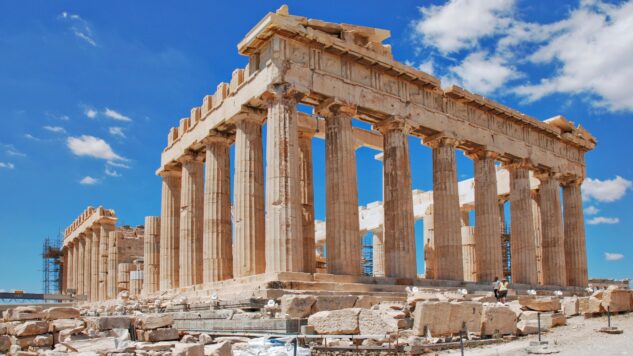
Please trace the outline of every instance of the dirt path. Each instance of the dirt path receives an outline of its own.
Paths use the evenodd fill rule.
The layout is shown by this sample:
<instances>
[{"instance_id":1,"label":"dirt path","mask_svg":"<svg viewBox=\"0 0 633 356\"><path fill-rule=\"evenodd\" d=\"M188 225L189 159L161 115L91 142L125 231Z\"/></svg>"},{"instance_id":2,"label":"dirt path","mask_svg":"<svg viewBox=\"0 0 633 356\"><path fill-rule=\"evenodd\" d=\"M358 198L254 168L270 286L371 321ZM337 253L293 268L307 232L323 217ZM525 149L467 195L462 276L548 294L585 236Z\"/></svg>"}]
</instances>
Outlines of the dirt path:
<instances>
[{"instance_id":1,"label":"dirt path","mask_svg":"<svg viewBox=\"0 0 633 356\"><path fill-rule=\"evenodd\" d=\"M571 355L575 356L590 355L633 355L633 313L622 315L612 316L612 325L624 330L624 334L614 335L605 334L594 331L599 328L607 325L607 317L585 319L579 316L568 319L566 326L555 328L543 335L543 340L548 340L550 345L554 345L556 349L560 351L557 355ZM526 349L531 341L537 340L537 336L531 335L508 343L466 350L464 355L473 356L520 355L528 355ZM439 355L460 355L460 350L452 350L439 353Z\"/></svg>"}]
</instances>

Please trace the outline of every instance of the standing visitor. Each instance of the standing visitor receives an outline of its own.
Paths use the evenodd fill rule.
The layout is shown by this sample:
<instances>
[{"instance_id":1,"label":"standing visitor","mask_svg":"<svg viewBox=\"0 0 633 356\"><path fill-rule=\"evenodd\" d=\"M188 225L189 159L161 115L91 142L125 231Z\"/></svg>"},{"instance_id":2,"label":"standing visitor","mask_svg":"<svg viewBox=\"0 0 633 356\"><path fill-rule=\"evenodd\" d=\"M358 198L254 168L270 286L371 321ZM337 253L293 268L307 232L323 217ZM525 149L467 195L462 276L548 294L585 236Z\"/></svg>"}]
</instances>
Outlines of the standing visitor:
<instances>
[{"instance_id":1,"label":"standing visitor","mask_svg":"<svg viewBox=\"0 0 633 356\"><path fill-rule=\"evenodd\" d=\"M498 277L496 277L494 278L493 287L494 295L498 303L500 299L499 292L500 282Z\"/></svg>"},{"instance_id":2,"label":"standing visitor","mask_svg":"<svg viewBox=\"0 0 633 356\"><path fill-rule=\"evenodd\" d=\"M502 303L505 304L508 291L508 282L506 278L504 278L500 284L499 289L499 297Z\"/></svg>"}]
</instances>

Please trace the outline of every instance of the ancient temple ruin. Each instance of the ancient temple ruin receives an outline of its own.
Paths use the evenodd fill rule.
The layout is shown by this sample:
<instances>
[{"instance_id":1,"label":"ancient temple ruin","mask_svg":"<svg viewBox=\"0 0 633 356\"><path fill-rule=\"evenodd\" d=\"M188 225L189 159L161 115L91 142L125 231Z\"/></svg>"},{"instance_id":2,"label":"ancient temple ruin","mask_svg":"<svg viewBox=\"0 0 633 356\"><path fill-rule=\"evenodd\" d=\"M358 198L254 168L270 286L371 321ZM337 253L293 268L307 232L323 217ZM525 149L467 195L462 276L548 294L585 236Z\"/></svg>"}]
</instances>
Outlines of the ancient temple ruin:
<instances>
[{"instance_id":1,"label":"ancient temple ruin","mask_svg":"<svg viewBox=\"0 0 633 356\"><path fill-rule=\"evenodd\" d=\"M458 286L464 283L485 284L504 274L501 238L504 222L500 201L509 201L511 220L511 280L516 287L570 289L587 287L587 262L580 186L585 176L584 154L597 145L593 135L559 115L543 122L459 87L441 88L439 79L393 59L390 46L382 43L391 35L388 30L327 22L291 15L284 9L265 16L238 45L239 53L250 58L247 67L234 70L229 83L222 83L169 132L157 174L162 177L161 217L147 217L144 236L144 293L175 292L238 294L273 296L291 289L367 292L398 292L410 285ZM65 233L65 285L94 300L112 298L111 266L106 249L116 221L114 213L101 208L81 216ZM355 149L362 145L383 151L383 202L358 209ZM409 136L419 138L433 153L433 192L413 192L408 144ZM311 143L312 139L324 139L326 156L326 224L315 223ZM374 231L374 276L361 276L361 234ZM475 175L469 186L459 190L456 169L456 150L462 150L473 160ZM426 272L422 279L416 273L415 219L424 219ZM317 271L317 248L325 245L325 271ZM352 118L371 124L372 130L352 127ZM314 108L311 115L297 111L299 103ZM474 210L475 226L464 220L468 210ZM230 163L229 146L235 145L235 159ZM235 166L235 176L230 175L230 164ZM468 243L464 249L465 226ZM231 184L235 193L231 203ZM265 123L266 137L261 134Z\"/></svg>"}]
</instances>

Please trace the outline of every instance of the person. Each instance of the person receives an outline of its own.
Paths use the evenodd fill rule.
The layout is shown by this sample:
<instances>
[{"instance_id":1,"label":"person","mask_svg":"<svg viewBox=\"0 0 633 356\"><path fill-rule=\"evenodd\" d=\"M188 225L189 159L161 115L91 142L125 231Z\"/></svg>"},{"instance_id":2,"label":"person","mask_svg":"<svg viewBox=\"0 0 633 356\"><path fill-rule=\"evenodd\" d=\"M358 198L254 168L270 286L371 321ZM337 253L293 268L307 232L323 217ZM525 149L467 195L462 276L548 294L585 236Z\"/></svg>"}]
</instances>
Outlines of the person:
<instances>
[{"instance_id":1,"label":"person","mask_svg":"<svg viewBox=\"0 0 633 356\"><path fill-rule=\"evenodd\" d=\"M499 292L500 282L498 277L496 277L494 278L493 287L494 295L498 303L500 299Z\"/></svg>"},{"instance_id":2,"label":"person","mask_svg":"<svg viewBox=\"0 0 633 356\"><path fill-rule=\"evenodd\" d=\"M506 278L503 278L502 282L500 283L499 290L499 297L502 303L505 304L508 291L508 282Z\"/></svg>"}]
</instances>

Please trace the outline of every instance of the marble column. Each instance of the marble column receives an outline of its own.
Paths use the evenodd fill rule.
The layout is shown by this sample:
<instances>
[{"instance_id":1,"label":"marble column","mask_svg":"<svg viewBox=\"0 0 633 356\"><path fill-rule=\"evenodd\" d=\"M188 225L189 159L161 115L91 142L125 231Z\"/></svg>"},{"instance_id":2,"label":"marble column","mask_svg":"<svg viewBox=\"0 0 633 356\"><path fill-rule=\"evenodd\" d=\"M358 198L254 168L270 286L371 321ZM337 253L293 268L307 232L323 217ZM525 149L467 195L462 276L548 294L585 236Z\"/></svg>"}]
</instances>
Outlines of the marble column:
<instances>
[{"instance_id":1,"label":"marble column","mask_svg":"<svg viewBox=\"0 0 633 356\"><path fill-rule=\"evenodd\" d=\"M160 245L160 290L162 291L180 287L179 279L180 219L181 181L181 174L180 170L165 170L159 174L162 178L161 220Z\"/></svg>"},{"instance_id":2,"label":"marble column","mask_svg":"<svg viewBox=\"0 0 633 356\"><path fill-rule=\"evenodd\" d=\"M433 150L433 191L435 256L437 263L436 279L445 280L455 280L460 281L464 279L463 268L463 259L459 199L456 166L455 148L457 144L457 140L442 136L425 141Z\"/></svg>"},{"instance_id":3,"label":"marble column","mask_svg":"<svg viewBox=\"0 0 633 356\"><path fill-rule=\"evenodd\" d=\"M69 242L66 246L68 253L68 264L66 269L67 271L67 289L75 289L74 279L75 277L75 257L74 259L75 253L75 245L73 242Z\"/></svg>"},{"instance_id":4,"label":"marble column","mask_svg":"<svg viewBox=\"0 0 633 356\"><path fill-rule=\"evenodd\" d=\"M230 170L230 138L222 133L215 132L203 140L205 146L206 164L204 202L203 263L204 270L202 282L207 283L233 278L233 260L232 237ZM236 249L237 254L241 252Z\"/></svg>"},{"instance_id":5,"label":"marble column","mask_svg":"<svg viewBox=\"0 0 633 356\"><path fill-rule=\"evenodd\" d=\"M92 247L93 233L91 229L87 229L85 233L84 240L84 252L83 256L84 260L83 274L84 276L83 283L84 283L83 287L84 293L88 298L88 300L92 300L92 288L91 290L92 282Z\"/></svg>"},{"instance_id":6,"label":"marble column","mask_svg":"<svg viewBox=\"0 0 633 356\"><path fill-rule=\"evenodd\" d=\"M474 227L470 226L461 226L462 247L463 265L463 269L464 281L473 282L477 281L477 273L478 275L477 267L478 257L476 252L475 239L475 232Z\"/></svg>"},{"instance_id":7,"label":"marble column","mask_svg":"<svg viewBox=\"0 0 633 356\"><path fill-rule=\"evenodd\" d=\"M75 238L73 242L73 251L74 249L73 258L73 289L75 289L75 294L79 294L79 266L79 244L80 246L79 238Z\"/></svg>"},{"instance_id":8,"label":"marble column","mask_svg":"<svg viewBox=\"0 0 633 356\"><path fill-rule=\"evenodd\" d=\"M543 285L567 286L565 260L563 220L561 207L560 188L560 184L556 175L550 172L546 172L536 175L541 182L539 192L542 234L542 257Z\"/></svg>"},{"instance_id":9,"label":"marble column","mask_svg":"<svg viewBox=\"0 0 633 356\"><path fill-rule=\"evenodd\" d=\"M145 216L144 235L144 267L143 292L144 295L149 295L159 291L160 256L160 217L156 216Z\"/></svg>"},{"instance_id":10,"label":"marble column","mask_svg":"<svg viewBox=\"0 0 633 356\"><path fill-rule=\"evenodd\" d=\"M435 256L434 224L433 207L432 203L427 209L423 218L424 232L423 236L424 242L425 275L425 279L436 279L436 269L437 271Z\"/></svg>"},{"instance_id":11,"label":"marble column","mask_svg":"<svg viewBox=\"0 0 633 356\"><path fill-rule=\"evenodd\" d=\"M537 285L536 249L534 237L534 223L530 182L529 165L523 162L508 165L507 168L510 172L510 203L511 225L511 274L513 283L533 285Z\"/></svg>"},{"instance_id":12,"label":"marble column","mask_svg":"<svg viewBox=\"0 0 633 356\"><path fill-rule=\"evenodd\" d=\"M352 128L352 118L355 113L355 109L329 100L317 107L317 113L325 119L326 205L326 256L328 274L361 275L361 242L358 236L359 230L358 199L355 148L355 143Z\"/></svg>"},{"instance_id":13,"label":"marble column","mask_svg":"<svg viewBox=\"0 0 633 356\"><path fill-rule=\"evenodd\" d=\"M182 164L181 189L180 212L180 257L179 262L180 266L179 275L180 287L185 287L203 283L203 269L203 210L204 196L203 155L195 153L187 153L179 160Z\"/></svg>"},{"instance_id":14,"label":"marble column","mask_svg":"<svg viewBox=\"0 0 633 356\"><path fill-rule=\"evenodd\" d=\"M481 151L470 155L474 162L475 218L474 238L477 260L477 281L487 283L494 281L495 277L501 278L503 275L503 268L501 242L501 225L500 208L498 202L497 184L495 162L496 153L488 151Z\"/></svg>"},{"instance_id":15,"label":"marble column","mask_svg":"<svg viewBox=\"0 0 633 356\"><path fill-rule=\"evenodd\" d=\"M383 232L382 230L372 230L372 250L373 272L373 276L378 277L384 277L385 273L384 268L385 267L384 263L385 253L384 249Z\"/></svg>"},{"instance_id":16,"label":"marble column","mask_svg":"<svg viewBox=\"0 0 633 356\"><path fill-rule=\"evenodd\" d=\"M537 280L538 284L543 285L543 256L542 251L542 231L541 214L539 194L538 190L531 190L532 200L532 209L534 232L534 236L536 255L536 260Z\"/></svg>"},{"instance_id":17,"label":"marble column","mask_svg":"<svg viewBox=\"0 0 633 356\"><path fill-rule=\"evenodd\" d=\"M585 233L584 218L582 204L582 197L580 187L583 179L574 177L563 180L564 228L564 242L567 285L577 287L587 287L588 283L587 260L585 238Z\"/></svg>"},{"instance_id":18,"label":"marble column","mask_svg":"<svg viewBox=\"0 0 633 356\"><path fill-rule=\"evenodd\" d=\"M301 198L302 211L303 257L303 272L310 273L314 273L316 269L315 234L314 207L313 173L312 162L312 142L313 132L304 130L299 133L300 158Z\"/></svg>"},{"instance_id":19,"label":"marble column","mask_svg":"<svg viewBox=\"0 0 633 356\"><path fill-rule=\"evenodd\" d=\"M114 224L107 224L105 223L101 225L99 236L99 263L98 270L99 274L98 287L98 300L104 300L108 299L107 290L108 264L109 248L108 243L109 233L115 229Z\"/></svg>"},{"instance_id":20,"label":"marble column","mask_svg":"<svg viewBox=\"0 0 633 356\"><path fill-rule=\"evenodd\" d=\"M267 127L266 170L266 221L265 225L266 247L266 272L299 272L303 270L302 208L301 206L300 181L299 149L296 106L298 97L285 84L276 84L271 87L265 98L268 106Z\"/></svg>"},{"instance_id":21,"label":"marble column","mask_svg":"<svg viewBox=\"0 0 633 356\"><path fill-rule=\"evenodd\" d=\"M86 274L85 273L85 257L84 259L86 243L85 238L85 234L80 234L76 239L78 247L77 260L77 278L76 282L77 288L77 294L80 295L85 296L86 292L84 288L84 282Z\"/></svg>"},{"instance_id":22,"label":"marble column","mask_svg":"<svg viewBox=\"0 0 633 356\"><path fill-rule=\"evenodd\" d=\"M416 250L415 245L413 203L411 178L408 143L407 137L409 130L403 118L390 118L375 126L382 133L384 145L383 168L384 226L383 224L385 254L384 269L386 277L408 278L413 279L417 278L417 269L415 257Z\"/></svg>"},{"instance_id":23,"label":"marble column","mask_svg":"<svg viewBox=\"0 0 633 356\"><path fill-rule=\"evenodd\" d=\"M107 299L112 299L117 297L118 293L118 272L117 270L119 261L118 260L118 248L119 240L123 237L123 233L120 231L112 231L108 233L108 273L107 277L108 281L107 286Z\"/></svg>"},{"instance_id":24,"label":"marble column","mask_svg":"<svg viewBox=\"0 0 633 356\"><path fill-rule=\"evenodd\" d=\"M90 291L91 301L95 301L99 300L99 277L100 247L100 224L96 224L92 226L91 253L91 276Z\"/></svg>"},{"instance_id":25,"label":"marble column","mask_svg":"<svg viewBox=\"0 0 633 356\"><path fill-rule=\"evenodd\" d=\"M262 118L255 113L248 113L236 121L235 152L234 197L234 244L233 277L240 277L263 273L266 269L266 247L265 224L264 197L263 151L262 134Z\"/></svg>"}]
</instances>

